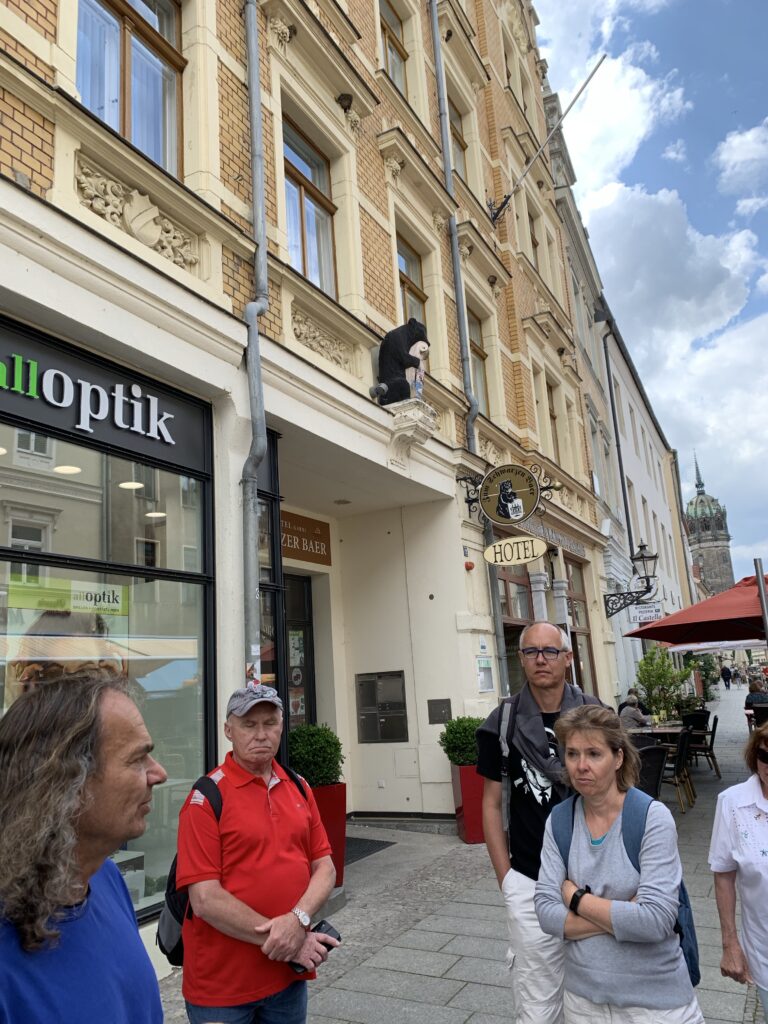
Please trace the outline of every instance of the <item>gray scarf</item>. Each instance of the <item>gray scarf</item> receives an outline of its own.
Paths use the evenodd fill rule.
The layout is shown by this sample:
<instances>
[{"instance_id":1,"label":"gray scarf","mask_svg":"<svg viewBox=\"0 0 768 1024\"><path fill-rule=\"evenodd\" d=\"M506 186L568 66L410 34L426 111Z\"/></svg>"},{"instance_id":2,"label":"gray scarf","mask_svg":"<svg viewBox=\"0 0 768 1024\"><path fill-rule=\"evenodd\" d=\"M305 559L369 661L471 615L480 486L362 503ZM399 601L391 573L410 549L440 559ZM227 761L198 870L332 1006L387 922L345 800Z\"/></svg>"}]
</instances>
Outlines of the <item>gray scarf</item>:
<instances>
[{"instance_id":1,"label":"gray scarf","mask_svg":"<svg viewBox=\"0 0 768 1024\"><path fill-rule=\"evenodd\" d=\"M512 744L526 761L551 780L556 793L562 801L571 791L564 781L564 769L558 754L551 752L542 717L542 711L534 699L526 681L520 693L516 711ZM586 703L600 703L594 698L589 698L574 686L566 683L564 689L559 715Z\"/></svg>"}]
</instances>

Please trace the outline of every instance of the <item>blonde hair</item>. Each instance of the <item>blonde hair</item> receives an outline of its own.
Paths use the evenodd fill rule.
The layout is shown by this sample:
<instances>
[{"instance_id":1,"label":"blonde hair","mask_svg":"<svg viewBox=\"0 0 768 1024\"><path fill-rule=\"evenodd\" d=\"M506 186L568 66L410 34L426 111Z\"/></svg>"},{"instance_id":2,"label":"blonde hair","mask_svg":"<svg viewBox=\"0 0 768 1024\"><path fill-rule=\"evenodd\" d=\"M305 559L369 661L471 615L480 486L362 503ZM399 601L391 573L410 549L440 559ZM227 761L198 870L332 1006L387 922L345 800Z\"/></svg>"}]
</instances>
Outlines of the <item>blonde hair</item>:
<instances>
[{"instance_id":1,"label":"blonde hair","mask_svg":"<svg viewBox=\"0 0 768 1024\"><path fill-rule=\"evenodd\" d=\"M571 734L575 732L598 732L606 744L615 754L622 750L623 760L616 773L617 788L623 792L636 785L639 779L640 769L640 757L632 741L614 710L596 705L583 705L573 709L562 716L555 723L555 732L561 748L565 747ZM571 784L568 776L565 781Z\"/></svg>"}]
</instances>

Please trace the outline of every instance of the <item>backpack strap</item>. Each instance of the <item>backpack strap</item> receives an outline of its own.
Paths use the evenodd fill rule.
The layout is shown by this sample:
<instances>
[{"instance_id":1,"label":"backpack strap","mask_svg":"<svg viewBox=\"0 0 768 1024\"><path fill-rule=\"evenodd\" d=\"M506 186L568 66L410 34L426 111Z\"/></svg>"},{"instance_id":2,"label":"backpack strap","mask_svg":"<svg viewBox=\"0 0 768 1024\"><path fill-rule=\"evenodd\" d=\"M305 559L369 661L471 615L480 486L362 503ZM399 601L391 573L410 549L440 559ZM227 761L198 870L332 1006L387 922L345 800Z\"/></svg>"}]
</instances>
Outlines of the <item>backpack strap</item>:
<instances>
[{"instance_id":1,"label":"backpack strap","mask_svg":"<svg viewBox=\"0 0 768 1024\"><path fill-rule=\"evenodd\" d=\"M511 780L509 772L509 744L513 734L519 699L519 693L512 697L504 699L500 719L499 739L501 750L502 814L502 823L504 832L508 835L509 829L509 810L511 795Z\"/></svg>"},{"instance_id":2,"label":"backpack strap","mask_svg":"<svg viewBox=\"0 0 768 1024\"><path fill-rule=\"evenodd\" d=\"M221 792L218 786L214 780L205 774L199 778L194 784L192 791L198 790L208 801L218 822L220 820L223 806Z\"/></svg>"},{"instance_id":3,"label":"backpack strap","mask_svg":"<svg viewBox=\"0 0 768 1024\"><path fill-rule=\"evenodd\" d=\"M302 778L292 769L290 767L281 765L286 774L297 788L305 801L308 801L307 793L304 787Z\"/></svg>"},{"instance_id":4,"label":"backpack strap","mask_svg":"<svg viewBox=\"0 0 768 1024\"><path fill-rule=\"evenodd\" d=\"M640 851L645 829L648 811L653 801L652 797L636 787L632 787L627 791L622 812L622 838L627 855L636 871L640 873Z\"/></svg>"},{"instance_id":5,"label":"backpack strap","mask_svg":"<svg viewBox=\"0 0 768 1024\"><path fill-rule=\"evenodd\" d=\"M561 856L567 876L568 866L568 861L575 819L576 796L575 794L553 807L550 816L552 824L552 833Z\"/></svg>"}]
</instances>

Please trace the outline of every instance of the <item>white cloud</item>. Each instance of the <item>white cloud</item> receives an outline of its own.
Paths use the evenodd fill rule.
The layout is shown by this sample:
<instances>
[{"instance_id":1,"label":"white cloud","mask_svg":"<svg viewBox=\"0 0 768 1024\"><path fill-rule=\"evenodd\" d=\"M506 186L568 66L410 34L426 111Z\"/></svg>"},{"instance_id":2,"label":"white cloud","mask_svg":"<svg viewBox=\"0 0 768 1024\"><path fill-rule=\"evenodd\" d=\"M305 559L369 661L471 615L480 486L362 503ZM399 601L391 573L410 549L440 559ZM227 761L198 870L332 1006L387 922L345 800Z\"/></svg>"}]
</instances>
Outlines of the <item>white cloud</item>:
<instances>
[{"instance_id":1,"label":"white cloud","mask_svg":"<svg viewBox=\"0 0 768 1024\"><path fill-rule=\"evenodd\" d=\"M669 144L662 153L662 158L677 163L684 163L687 158L687 153L685 141L680 137L674 142Z\"/></svg>"},{"instance_id":2,"label":"white cloud","mask_svg":"<svg viewBox=\"0 0 768 1024\"><path fill-rule=\"evenodd\" d=\"M750 218L759 212L768 207L768 197L762 196L739 199L736 205L736 214L746 218Z\"/></svg>"},{"instance_id":3,"label":"white cloud","mask_svg":"<svg viewBox=\"0 0 768 1024\"><path fill-rule=\"evenodd\" d=\"M647 373L664 375L679 356L686 353L693 342L725 327L743 309L748 297L750 279L760 267L756 236L747 229L720 236L702 234L691 227L683 201L675 191L662 190L652 195L639 186L630 187L614 182L586 198L582 209L607 295L622 331L640 361L648 357Z\"/></svg>"},{"instance_id":4,"label":"white cloud","mask_svg":"<svg viewBox=\"0 0 768 1024\"><path fill-rule=\"evenodd\" d=\"M768 117L761 124L742 132L735 131L730 133L718 144L713 157L714 163L719 172L718 187L724 194L740 196L753 196L768 187Z\"/></svg>"},{"instance_id":5,"label":"white cloud","mask_svg":"<svg viewBox=\"0 0 768 1024\"><path fill-rule=\"evenodd\" d=\"M539 33L541 49L549 64L551 87L559 92L564 107L596 63L601 50L610 48L612 52L564 122L564 131L578 180L576 188L578 198L617 179L632 162L641 144L650 137L659 125L676 121L690 106L674 74L655 76L640 65L652 65L658 58L658 51L651 42L626 38L631 29L631 13L655 13L674 0L546 0L539 0L536 6L541 22Z\"/></svg>"}]
</instances>

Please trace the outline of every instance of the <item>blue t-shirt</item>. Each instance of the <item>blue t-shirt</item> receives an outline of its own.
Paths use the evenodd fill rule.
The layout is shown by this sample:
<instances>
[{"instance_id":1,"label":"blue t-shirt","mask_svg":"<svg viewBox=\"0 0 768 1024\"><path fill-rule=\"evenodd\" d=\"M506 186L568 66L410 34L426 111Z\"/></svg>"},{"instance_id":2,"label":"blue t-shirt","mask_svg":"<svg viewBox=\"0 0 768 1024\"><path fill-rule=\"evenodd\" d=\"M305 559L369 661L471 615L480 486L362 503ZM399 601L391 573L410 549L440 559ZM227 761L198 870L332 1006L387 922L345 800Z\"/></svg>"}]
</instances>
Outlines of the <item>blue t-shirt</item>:
<instances>
[{"instance_id":1,"label":"blue t-shirt","mask_svg":"<svg viewBox=\"0 0 768 1024\"><path fill-rule=\"evenodd\" d=\"M163 1014L156 976L139 934L129 894L117 867L110 859L90 878L90 889L87 899L58 924L61 934L56 947L28 953L21 948L15 927L0 919L0 1024L107 1024L162 1024Z\"/></svg>"}]
</instances>

